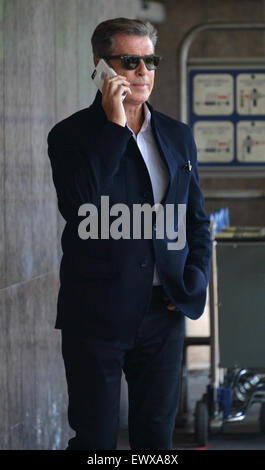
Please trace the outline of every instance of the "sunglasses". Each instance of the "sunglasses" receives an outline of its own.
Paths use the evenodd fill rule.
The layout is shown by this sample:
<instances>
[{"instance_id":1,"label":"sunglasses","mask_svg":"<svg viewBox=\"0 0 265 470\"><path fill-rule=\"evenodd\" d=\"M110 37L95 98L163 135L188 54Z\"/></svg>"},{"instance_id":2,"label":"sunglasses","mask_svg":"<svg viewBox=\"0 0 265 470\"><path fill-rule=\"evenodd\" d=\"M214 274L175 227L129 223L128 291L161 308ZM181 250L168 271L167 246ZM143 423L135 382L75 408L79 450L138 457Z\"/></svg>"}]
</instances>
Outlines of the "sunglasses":
<instances>
[{"instance_id":1,"label":"sunglasses","mask_svg":"<svg viewBox=\"0 0 265 470\"><path fill-rule=\"evenodd\" d=\"M107 60L111 59L115 59L119 58L120 59L122 63L124 68L128 70L132 70L136 69L139 65L140 64L140 60L143 59L146 67L149 70L154 70L157 68L162 57L154 55L148 55L144 56L132 55L127 54L125 55L116 55L103 57L103 59Z\"/></svg>"}]
</instances>

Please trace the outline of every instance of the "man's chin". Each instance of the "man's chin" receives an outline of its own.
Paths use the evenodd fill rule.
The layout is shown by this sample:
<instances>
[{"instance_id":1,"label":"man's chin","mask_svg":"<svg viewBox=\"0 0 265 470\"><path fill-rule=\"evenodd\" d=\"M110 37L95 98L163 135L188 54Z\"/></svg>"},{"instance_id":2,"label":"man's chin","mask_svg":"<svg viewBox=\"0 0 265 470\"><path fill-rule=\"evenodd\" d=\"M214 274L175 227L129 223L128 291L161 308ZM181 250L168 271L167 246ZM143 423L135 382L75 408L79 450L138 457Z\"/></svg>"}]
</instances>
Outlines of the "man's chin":
<instances>
[{"instance_id":1,"label":"man's chin","mask_svg":"<svg viewBox=\"0 0 265 470\"><path fill-rule=\"evenodd\" d=\"M138 92L131 95L127 96L124 101L125 104L133 104L138 105L136 104L141 104L147 101L150 95L149 93Z\"/></svg>"}]
</instances>

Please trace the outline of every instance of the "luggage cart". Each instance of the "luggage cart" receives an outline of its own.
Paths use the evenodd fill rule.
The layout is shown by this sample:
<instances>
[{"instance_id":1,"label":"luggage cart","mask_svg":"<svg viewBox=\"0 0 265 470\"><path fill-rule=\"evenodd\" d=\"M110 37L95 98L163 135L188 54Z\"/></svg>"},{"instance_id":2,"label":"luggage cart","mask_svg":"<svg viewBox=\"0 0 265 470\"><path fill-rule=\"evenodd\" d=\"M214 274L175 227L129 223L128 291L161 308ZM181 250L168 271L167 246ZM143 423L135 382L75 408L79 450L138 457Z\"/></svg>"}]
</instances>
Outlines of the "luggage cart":
<instances>
[{"instance_id":1,"label":"luggage cart","mask_svg":"<svg viewBox=\"0 0 265 470\"><path fill-rule=\"evenodd\" d=\"M210 382L206 392L196 405L195 414L195 432L196 440L202 445L207 442L209 429L224 427L224 423L232 420L237 421L244 418L251 404L258 400L261 404L260 419L261 430L265 433L264 376L265 361L259 365L254 361L249 366L248 361L231 363L219 362L219 356L223 357L223 337L223 323L219 324L220 317L223 313L224 304L218 305L218 289L217 278L221 279L217 263L218 254L222 249L221 239L217 242L213 236L213 248L212 271L209 287L210 311L210 323L211 337L185 337L182 370L182 384L176 425L183 425L187 421L188 411L188 372L186 360L187 356L186 351L189 346L209 345L211 353ZM181 121L188 123L189 96L188 71L199 65L206 68L210 65L218 69L220 65L227 68L235 65L239 67L247 65L264 68L264 57L246 58L203 58L197 59L188 57L190 47L199 34L208 31L265 31L265 22L254 23L244 22L209 22L200 24L192 28L184 37L178 53L178 70L179 102L178 116ZM237 168L230 166L228 175L227 169L220 166L213 169L204 166L199 173L209 176L213 175L227 176L231 175L244 176L251 173L252 176L260 176L264 171L264 166L253 168L249 167ZM261 247L261 241L258 237L257 244ZM253 313L250 305L248 313ZM259 318L261 324L264 318ZM219 332L222 338L220 344ZM264 350L260 357L264 356ZM250 238L247 243L251 242Z\"/></svg>"},{"instance_id":2,"label":"luggage cart","mask_svg":"<svg viewBox=\"0 0 265 470\"><path fill-rule=\"evenodd\" d=\"M251 406L255 403L261 403L259 419L261 432L265 434L265 343L264 339L265 313L265 229L259 228L248 229L244 228L233 229L228 227L216 236L213 247L210 301L211 360L210 383L201 399L197 402L195 410L195 438L199 445L205 445L208 440L209 432L224 429L225 424L241 421L245 418Z\"/></svg>"}]
</instances>

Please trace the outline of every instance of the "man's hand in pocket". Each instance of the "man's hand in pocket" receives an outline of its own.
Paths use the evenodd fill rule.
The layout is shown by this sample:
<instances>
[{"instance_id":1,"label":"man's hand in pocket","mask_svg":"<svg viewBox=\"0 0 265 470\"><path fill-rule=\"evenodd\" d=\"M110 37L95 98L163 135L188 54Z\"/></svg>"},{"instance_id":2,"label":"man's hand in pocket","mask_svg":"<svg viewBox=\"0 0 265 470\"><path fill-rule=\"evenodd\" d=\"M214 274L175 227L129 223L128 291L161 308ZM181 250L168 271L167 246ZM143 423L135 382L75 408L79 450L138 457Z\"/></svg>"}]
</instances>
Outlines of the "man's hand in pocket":
<instances>
[{"instance_id":1,"label":"man's hand in pocket","mask_svg":"<svg viewBox=\"0 0 265 470\"><path fill-rule=\"evenodd\" d=\"M166 306L168 310L173 311L180 311L169 299L169 297L165 296L164 295L163 300L167 301L166 302Z\"/></svg>"}]
</instances>

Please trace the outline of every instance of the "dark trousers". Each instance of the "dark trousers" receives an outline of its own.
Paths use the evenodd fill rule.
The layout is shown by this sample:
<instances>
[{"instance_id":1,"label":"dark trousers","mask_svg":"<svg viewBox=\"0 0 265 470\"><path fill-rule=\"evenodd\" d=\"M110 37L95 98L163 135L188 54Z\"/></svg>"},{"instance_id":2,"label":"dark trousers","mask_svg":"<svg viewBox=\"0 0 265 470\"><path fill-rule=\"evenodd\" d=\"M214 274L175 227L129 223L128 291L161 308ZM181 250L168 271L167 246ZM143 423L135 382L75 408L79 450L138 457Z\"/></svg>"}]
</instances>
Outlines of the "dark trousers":
<instances>
[{"instance_id":1,"label":"dark trousers","mask_svg":"<svg viewBox=\"0 0 265 470\"><path fill-rule=\"evenodd\" d=\"M67 450L75 449L86 450L116 449L119 429L120 394L122 369L128 384L128 394L129 406L128 425L130 448L134 450L172 449L172 442L180 385L180 376L184 331L184 315L180 312L168 310L164 298L165 294L163 287L153 287L151 303L139 326L136 337L126 344L104 339L93 339L62 330L62 352L65 365L69 399L68 414L69 423L77 435L69 441Z\"/></svg>"}]
</instances>

